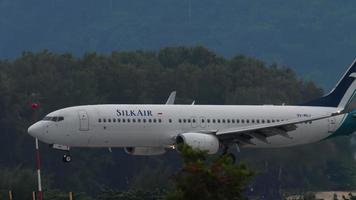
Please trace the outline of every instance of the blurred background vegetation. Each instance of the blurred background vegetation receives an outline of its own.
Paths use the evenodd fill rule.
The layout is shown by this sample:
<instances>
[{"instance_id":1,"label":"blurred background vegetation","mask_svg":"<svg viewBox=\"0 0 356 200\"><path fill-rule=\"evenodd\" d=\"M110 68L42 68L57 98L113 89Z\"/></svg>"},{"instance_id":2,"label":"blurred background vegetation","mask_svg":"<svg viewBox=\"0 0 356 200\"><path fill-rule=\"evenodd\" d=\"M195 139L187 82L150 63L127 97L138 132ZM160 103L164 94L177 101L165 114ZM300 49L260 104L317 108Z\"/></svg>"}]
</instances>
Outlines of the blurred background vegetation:
<instances>
[{"instance_id":1,"label":"blurred background vegetation","mask_svg":"<svg viewBox=\"0 0 356 200\"><path fill-rule=\"evenodd\" d=\"M289 68L276 64L268 64L256 58L240 55L227 58L219 56L214 52L202 46L193 47L176 47L164 48L158 51L115 51L110 54L88 53L80 57L69 54L60 54L44 51L36 53L26 52L16 59L0 61L0 131L1 136L0 155L0 188L4 196L9 188L19 195L31 195L31 191L36 190L36 182L34 170L34 139L27 134L27 128L34 120L31 102L40 102L40 107L35 118L41 118L49 112L63 107L86 104L123 103L164 103L171 90L177 90L177 103L189 104L194 100L199 104L298 104L323 95L323 90L312 82L302 80ZM111 192L129 194L133 191L149 192L156 196L156 191L166 191L172 188L171 176L181 167L181 161L176 152L172 151L163 156L139 157L127 155L120 149L114 149L112 154L106 149L73 149L73 162L69 164L62 163L62 153L51 149L46 144L41 144L43 178L47 196L73 191L84 199L98 195L102 197ZM258 173L245 192L251 196L258 196L267 199L278 199L286 193L322 190L349 190L356 187L356 164L354 158L355 142L352 138L341 137L315 144L291 148L254 150L245 148L238 154L239 160L247 164Z\"/></svg>"},{"instance_id":2,"label":"blurred background vegetation","mask_svg":"<svg viewBox=\"0 0 356 200\"><path fill-rule=\"evenodd\" d=\"M141 0L128 1L124 0L78 0L74 1L60 0L49 0L45 1L31 0L0 0L0 58L15 59L25 50L38 51L46 49L59 53L69 52L81 57L86 51L106 53L116 50L123 51L141 49L158 50L164 47L180 45L188 46L197 45L203 45L213 50L219 54L230 58L239 53L259 58L269 63L274 62L285 64L291 67L306 79L316 81L320 86L330 89L343 71L338 69L348 66L355 57L356 42L355 13L356 1L316 0L300 0L296 1L274 0L265 1L257 0L226 0L222 1L210 0L153 0L149 1Z\"/></svg>"}]
</instances>

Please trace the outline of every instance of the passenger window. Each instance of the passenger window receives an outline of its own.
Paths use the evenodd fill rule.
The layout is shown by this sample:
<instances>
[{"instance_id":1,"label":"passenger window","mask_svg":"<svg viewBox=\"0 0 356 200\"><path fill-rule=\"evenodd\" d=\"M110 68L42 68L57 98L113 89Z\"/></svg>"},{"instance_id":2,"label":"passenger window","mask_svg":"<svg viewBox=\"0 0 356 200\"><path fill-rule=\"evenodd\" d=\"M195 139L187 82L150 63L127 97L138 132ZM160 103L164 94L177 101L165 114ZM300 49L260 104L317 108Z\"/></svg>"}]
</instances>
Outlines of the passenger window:
<instances>
[{"instance_id":1,"label":"passenger window","mask_svg":"<svg viewBox=\"0 0 356 200\"><path fill-rule=\"evenodd\" d=\"M186 119L183 119L183 123L186 123Z\"/></svg>"},{"instance_id":2,"label":"passenger window","mask_svg":"<svg viewBox=\"0 0 356 200\"><path fill-rule=\"evenodd\" d=\"M132 121L129 119L127 119L127 122L130 123Z\"/></svg>"},{"instance_id":3,"label":"passenger window","mask_svg":"<svg viewBox=\"0 0 356 200\"><path fill-rule=\"evenodd\" d=\"M203 119L200 120L202 121L200 122L205 123L205 120Z\"/></svg>"},{"instance_id":4,"label":"passenger window","mask_svg":"<svg viewBox=\"0 0 356 200\"><path fill-rule=\"evenodd\" d=\"M227 123L230 123L230 119L227 119Z\"/></svg>"},{"instance_id":5,"label":"passenger window","mask_svg":"<svg viewBox=\"0 0 356 200\"><path fill-rule=\"evenodd\" d=\"M242 119L241 122L242 123L246 122Z\"/></svg>"},{"instance_id":6,"label":"passenger window","mask_svg":"<svg viewBox=\"0 0 356 200\"><path fill-rule=\"evenodd\" d=\"M223 118L222 123L225 123L225 119L224 120Z\"/></svg>"},{"instance_id":7,"label":"passenger window","mask_svg":"<svg viewBox=\"0 0 356 200\"><path fill-rule=\"evenodd\" d=\"M114 117L113 122L116 122L116 119Z\"/></svg>"},{"instance_id":8,"label":"passenger window","mask_svg":"<svg viewBox=\"0 0 356 200\"><path fill-rule=\"evenodd\" d=\"M214 119L211 121L214 123L216 123L216 120Z\"/></svg>"},{"instance_id":9,"label":"passenger window","mask_svg":"<svg viewBox=\"0 0 356 200\"><path fill-rule=\"evenodd\" d=\"M270 120L267 120L267 123L270 123Z\"/></svg>"},{"instance_id":10,"label":"passenger window","mask_svg":"<svg viewBox=\"0 0 356 200\"><path fill-rule=\"evenodd\" d=\"M188 123L191 123L191 121L192 120L188 119Z\"/></svg>"},{"instance_id":11,"label":"passenger window","mask_svg":"<svg viewBox=\"0 0 356 200\"><path fill-rule=\"evenodd\" d=\"M161 123L162 121L162 119L158 119L158 122Z\"/></svg>"},{"instance_id":12,"label":"passenger window","mask_svg":"<svg viewBox=\"0 0 356 200\"><path fill-rule=\"evenodd\" d=\"M274 121L276 120L272 120L272 123L276 122Z\"/></svg>"},{"instance_id":13,"label":"passenger window","mask_svg":"<svg viewBox=\"0 0 356 200\"><path fill-rule=\"evenodd\" d=\"M104 124L106 121L105 117L103 120Z\"/></svg>"},{"instance_id":14,"label":"passenger window","mask_svg":"<svg viewBox=\"0 0 356 200\"><path fill-rule=\"evenodd\" d=\"M132 119L132 122L135 123L136 121L136 119Z\"/></svg>"},{"instance_id":15,"label":"passenger window","mask_svg":"<svg viewBox=\"0 0 356 200\"><path fill-rule=\"evenodd\" d=\"M98 122L101 123L101 118L100 119L99 117Z\"/></svg>"},{"instance_id":16,"label":"passenger window","mask_svg":"<svg viewBox=\"0 0 356 200\"><path fill-rule=\"evenodd\" d=\"M235 120L234 119L230 120L233 122L231 123L235 123Z\"/></svg>"},{"instance_id":17,"label":"passenger window","mask_svg":"<svg viewBox=\"0 0 356 200\"><path fill-rule=\"evenodd\" d=\"M117 120L117 122L120 122L121 121L119 117Z\"/></svg>"},{"instance_id":18,"label":"passenger window","mask_svg":"<svg viewBox=\"0 0 356 200\"><path fill-rule=\"evenodd\" d=\"M262 120L262 123L265 123L265 120Z\"/></svg>"},{"instance_id":19,"label":"passenger window","mask_svg":"<svg viewBox=\"0 0 356 200\"><path fill-rule=\"evenodd\" d=\"M256 123L260 123L260 120L256 120Z\"/></svg>"},{"instance_id":20,"label":"passenger window","mask_svg":"<svg viewBox=\"0 0 356 200\"><path fill-rule=\"evenodd\" d=\"M109 124L111 121L110 117L108 120Z\"/></svg>"},{"instance_id":21,"label":"passenger window","mask_svg":"<svg viewBox=\"0 0 356 200\"><path fill-rule=\"evenodd\" d=\"M148 119L148 122L151 123L152 123L152 119Z\"/></svg>"},{"instance_id":22,"label":"passenger window","mask_svg":"<svg viewBox=\"0 0 356 200\"><path fill-rule=\"evenodd\" d=\"M180 119L177 121L180 123L182 123L182 120Z\"/></svg>"},{"instance_id":23,"label":"passenger window","mask_svg":"<svg viewBox=\"0 0 356 200\"><path fill-rule=\"evenodd\" d=\"M141 121L141 119L137 119L137 122L140 123Z\"/></svg>"},{"instance_id":24,"label":"passenger window","mask_svg":"<svg viewBox=\"0 0 356 200\"><path fill-rule=\"evenodd\" d=\"M219 118L217 121L219 124L221 122Z\"/></svg>"},{"instance_id":25,"label":"passenger window","mask_svg":"<svg viewBox=\"0 0 356 200\"><path fill-rule=\"evenodd\" d=\"M240 123L240 120L238 119L237 118L236 123Z\"/></svg>"},{"instance_id":26,"label":"passenger window","mask_svg":"<svg viewBox=\"0 0 356 200\"><path fill-rule=\"evenodd\" d=\"M122 119L122 122L125 123L125 119Z\"/></svg>"},{"instance_id":27,"label":"passenger window","mask_svg":"<svg viewBox=\"0 0 356 200\"><path fill-rule=\"evenodd\" d=\"M194 119L192 119L192 122L195 123L197 121ZM190 120L187 121L190 122Z\"/></svg>"},{"instance_id":28,"label":"passenger window","mask_svg":"<svg viewBox=\"0 0 356 200\"><path fill-rule=\"evenodd\" d=\"M207 123L210 123L210 119L207 119Z\"/></svg>"},{"instance_id":29,"label":"passenger window","mask_svg":"<svg viewBox=\"0 0 356 200\"><path fill-rule=\"evenodd\" d=\"M153 122L156 123L157 122L156 119L153 119Z\"/></svg>"},{"instance_id":30,"label":"passenger window","mask_svg":"<svg viewBox=\"0 0 356 200\"><path fill-rule=\"evenodd\" d=\"M172 123L172 119L169 119L169 123Z\"/></svg>"},{"instance_id":31,"label":"passenger window","mask_svg":"<svg viewBox=\"0 0 356 200\"><path fill-rule=\"evenodd\" d=\"M143 119L143 123L146 123L146 119Z\"/></svg>"}]
</instances>

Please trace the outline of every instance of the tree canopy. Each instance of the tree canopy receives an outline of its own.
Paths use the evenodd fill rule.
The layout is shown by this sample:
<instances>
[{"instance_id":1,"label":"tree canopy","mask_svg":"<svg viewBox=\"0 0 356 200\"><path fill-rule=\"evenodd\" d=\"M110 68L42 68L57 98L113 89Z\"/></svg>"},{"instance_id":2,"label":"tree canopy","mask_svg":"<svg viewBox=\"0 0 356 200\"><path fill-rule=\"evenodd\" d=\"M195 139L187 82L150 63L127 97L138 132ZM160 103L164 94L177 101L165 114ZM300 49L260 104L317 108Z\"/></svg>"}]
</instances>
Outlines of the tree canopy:
<instances>
[{"instance_id":1,"label":"tree canopy","mask_svg":"<svg viewBox=\"0 0 356 200\"><path fill-rule=\"evenodd\" d=\"M0 60L0 123L2 144L0 148L0 169L13 169L21 164L22 169L33 169L34 163L33 139L27 133L27 127L37 119L54 110L69 106L88 104L121 103L164 103L171 90L177 90L177 103L189 104L194 100L199 104L297 104L321 96L324 92L311 81L305 81L297 77L293 70L277 64L268 64L255 58L241 55L225 58L202 46L195 47L170 47L155 51L118 51L108 54L88 53L80 57L69 54L57 54L49 51L33 52L25 52L19 57L13 60ZM44 177L49 178L45 187L51 189L59 189L63 191L84 192L94 195L106 188L122 190L132 188L152 190L153 185L159 189L170 189L169 177L179 166L176 152L169 152L163 157L132 157L115 148L112 154L104 149L73 149L72 154L75 159L69 166L61 163L61 152L54 151L46 145L41 145ZM253 182L254 191L252 195L267 194L274 196L281 191L308 188L353 188L356 184L353 172L355 165L353 158L353 149L348 139L339 138L313 145L279 150L253 150L243 149L239 157L259 172ZM156 172L157 176L146 176L147 171L158 169L165 173ZM31 107L31 102L37 102L40 106L35 115ZM160 184L153 184L157 177Z\"/></svg>"}]
</instances>

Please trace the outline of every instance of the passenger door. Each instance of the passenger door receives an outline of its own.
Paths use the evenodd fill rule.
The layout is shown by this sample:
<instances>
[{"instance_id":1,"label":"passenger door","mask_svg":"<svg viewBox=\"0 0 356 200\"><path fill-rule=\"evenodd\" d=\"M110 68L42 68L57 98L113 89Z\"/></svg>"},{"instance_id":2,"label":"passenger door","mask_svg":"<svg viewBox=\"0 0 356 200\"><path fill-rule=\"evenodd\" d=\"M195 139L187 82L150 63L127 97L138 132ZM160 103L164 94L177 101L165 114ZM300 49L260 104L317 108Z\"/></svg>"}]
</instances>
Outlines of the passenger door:
<instances>
[{"instance_id":1,"label":"passenger door","mask_svg":"<svg viewBox=\"0 0 356 200\"><path fill-rule=\"evenodd\" d=\"M89 119L88 115L86 111L78 111L79 121L79 130L82 131L88 131L89 129Z\"/></svg>"}]
</instances>

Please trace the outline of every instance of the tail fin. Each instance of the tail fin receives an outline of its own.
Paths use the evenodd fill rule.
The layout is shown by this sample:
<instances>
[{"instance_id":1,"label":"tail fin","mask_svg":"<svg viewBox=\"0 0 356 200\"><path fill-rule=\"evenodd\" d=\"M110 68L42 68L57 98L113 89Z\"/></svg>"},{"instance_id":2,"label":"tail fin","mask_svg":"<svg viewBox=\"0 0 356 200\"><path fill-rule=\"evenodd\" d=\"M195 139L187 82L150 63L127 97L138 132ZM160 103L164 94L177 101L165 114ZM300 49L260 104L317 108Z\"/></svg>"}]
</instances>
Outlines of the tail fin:
<instances>
[{"instance_id":1,"label":"tail fin","mask_svg":"<svg viewBox=\"0 0 356 200\"><path fill-rule=\"evenodd\" d=\"M354 61L351 65L348 70L335 87L331 92L323 97L303 104L305 106L311 106L332 107L336 107L345 108L350 102L353 98L355 94L356 90L356 80L355 82L356 74L356 60L354 60Z\"/></svg>"}]
</instances>

